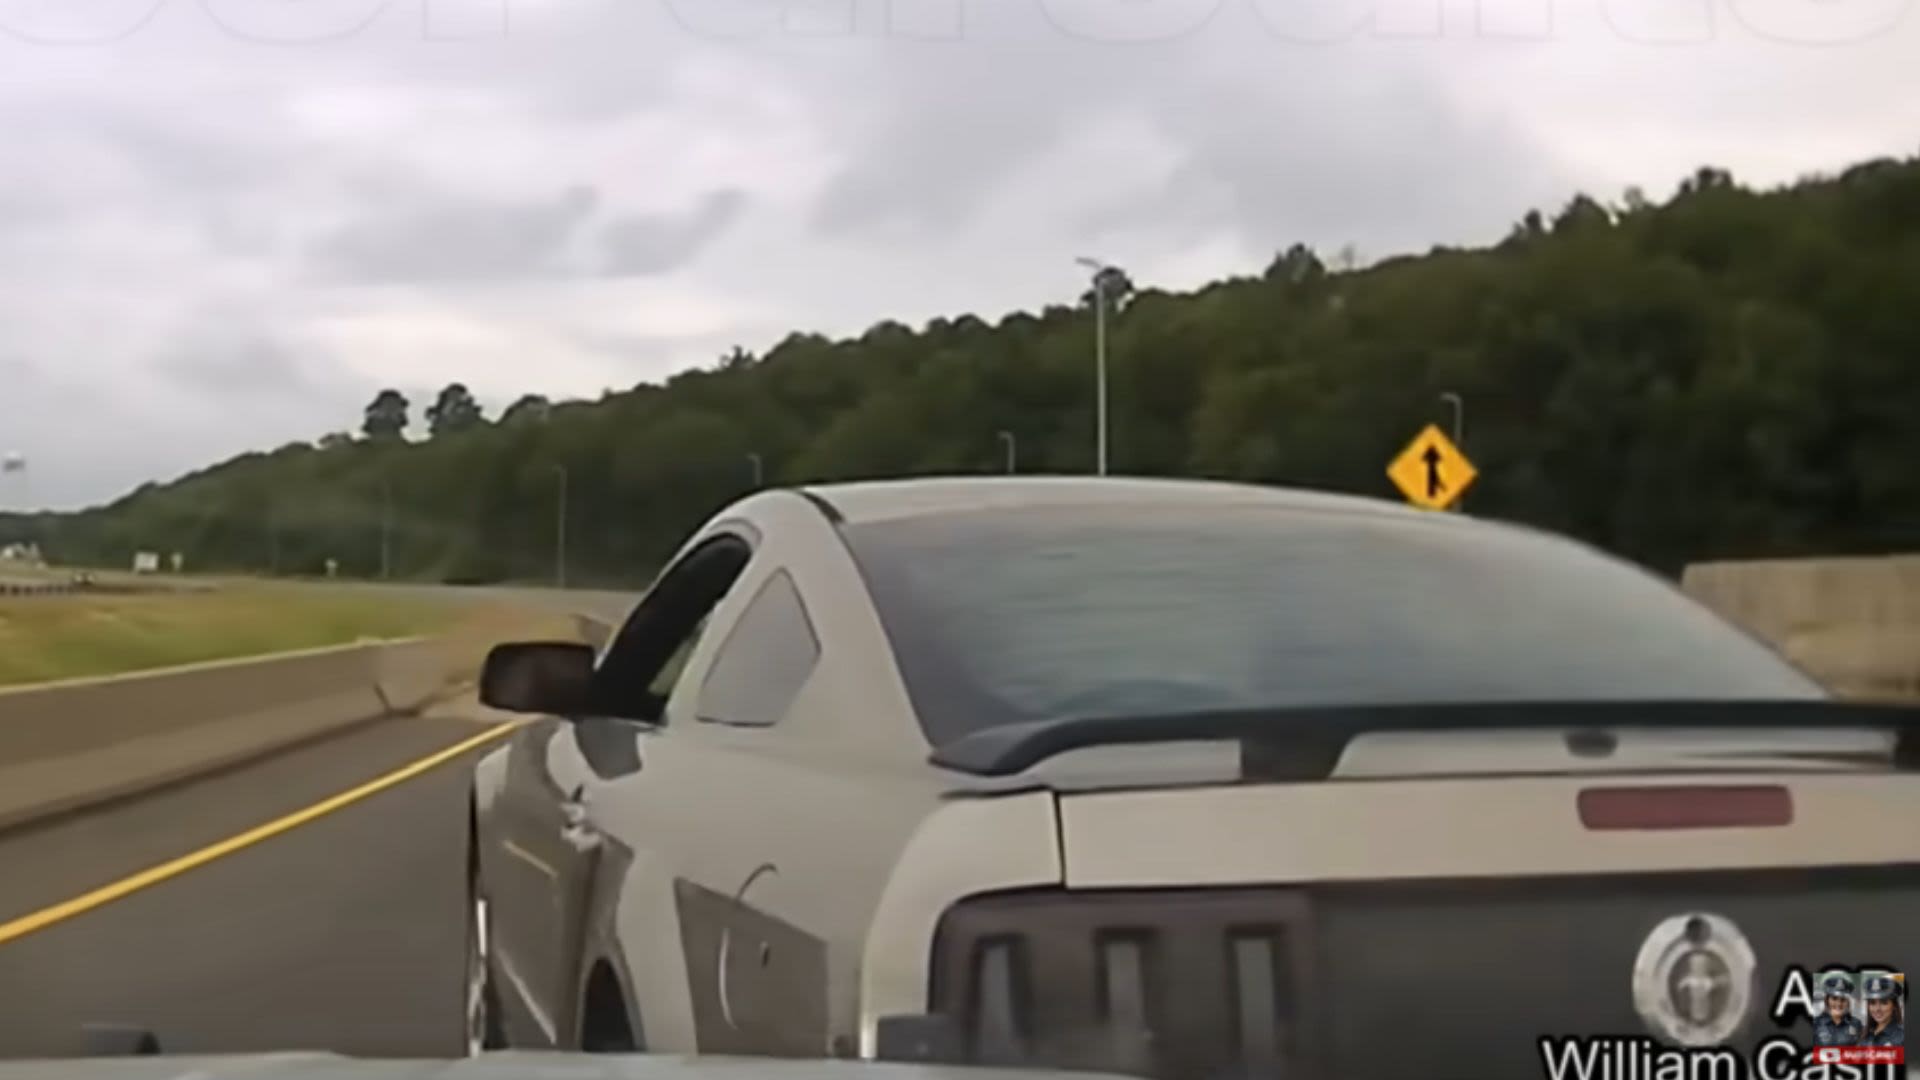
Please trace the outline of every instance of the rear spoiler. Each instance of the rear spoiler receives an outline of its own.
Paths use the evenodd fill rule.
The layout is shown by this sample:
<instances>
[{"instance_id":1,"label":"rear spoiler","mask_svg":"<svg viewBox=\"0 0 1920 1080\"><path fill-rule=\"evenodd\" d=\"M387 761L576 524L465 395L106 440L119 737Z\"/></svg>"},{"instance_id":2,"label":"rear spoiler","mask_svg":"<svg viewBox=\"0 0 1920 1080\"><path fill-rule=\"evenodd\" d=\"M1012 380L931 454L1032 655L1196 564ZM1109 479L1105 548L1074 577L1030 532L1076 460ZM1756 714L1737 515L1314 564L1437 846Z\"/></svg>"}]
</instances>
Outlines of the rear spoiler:
<instances>
[{"instance_id":1,"label":"rear spoiler","mask_svg":"<svg viewBox=\"0 0 1920 1080\"><path fill-rule=\"evenodd\" d=\"M1899 769L1920 769L1920 706L1812 700L1758 700L1750 701L1626 701L1315 706L1170 714L1060 718L984 728L937 747L928 758L936 766L982 777L1011 776L1060 753L1093 746L1229 739L1242 742L1249 767L1264 773L1326 775L1352 738L1382 732L1408 732L1565 729L1572 752L1588 756L1610 756L1616 731L1676 729L1882 729L1896 734L1893 763Z\"/></svg>"}]
</instances>

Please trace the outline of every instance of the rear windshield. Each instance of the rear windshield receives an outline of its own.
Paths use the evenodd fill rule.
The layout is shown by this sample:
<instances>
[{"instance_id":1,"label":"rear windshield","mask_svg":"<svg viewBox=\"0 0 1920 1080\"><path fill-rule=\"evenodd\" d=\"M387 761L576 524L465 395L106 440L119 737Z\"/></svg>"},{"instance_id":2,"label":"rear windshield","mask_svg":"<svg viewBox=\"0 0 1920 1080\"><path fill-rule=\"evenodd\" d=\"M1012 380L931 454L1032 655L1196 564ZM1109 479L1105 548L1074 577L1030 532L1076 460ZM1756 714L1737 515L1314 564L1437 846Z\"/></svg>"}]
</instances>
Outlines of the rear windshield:
<instances>
[{"instance_id":1,"label":"rear windshield","mask_svg":"<svg viewBox=\"0 0 1920 1080\"><path fill-rule=\"evenodd\" d=\"M1764 647L1644 571L1571 543L1518 530L1461 527L1382 516L1244 507L1080 507L981 510L848 525L847 533L928 736L937 746L986 726L1063 717L1345 704L1818 698L1822 689Z\"/></svg>"}]
</instances>

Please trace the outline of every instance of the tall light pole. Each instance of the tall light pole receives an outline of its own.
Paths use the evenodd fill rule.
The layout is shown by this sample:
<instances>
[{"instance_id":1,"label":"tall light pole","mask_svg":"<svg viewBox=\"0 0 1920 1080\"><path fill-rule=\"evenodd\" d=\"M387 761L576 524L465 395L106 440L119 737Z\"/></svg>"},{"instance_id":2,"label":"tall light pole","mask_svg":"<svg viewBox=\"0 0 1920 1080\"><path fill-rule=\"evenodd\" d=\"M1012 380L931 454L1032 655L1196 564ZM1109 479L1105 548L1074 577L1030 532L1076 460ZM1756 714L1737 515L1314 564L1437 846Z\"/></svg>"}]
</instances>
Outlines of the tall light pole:
<instances>
[{"instance_id":1,"label":"tall light pole","mask_svg":"<svg viewBox=\"0 0 1920 1080\"><path fill-rule=\"evenodd\" d=\"M763 461L760 454L750 452L746 456L752 466L753 486L757 489L763 485L763 476L764 472Z\"/></svg>"},{"instance_id":2,"label":"tall light pole","mask_svg":"<svg viewBox=\"0 0 1920 1080\"><path fill-rule=\"evenodd\" d=\"M9 451L0 457L0 475L11 476L16 475L20 477L19 488L21 497L16 508L22 512L27 511L26 484L27 460L24 455L16 451Z\"/></svg>"},{"instance_id":3,"label":"tall light pole","mask_svg":"<svg viewBox=\"0 0 1920 1080\"><path fill-rule=\"evenodd\" d=\"M381 481L382 493L381 548L380 555L382 580L390 579L391 559L390 539L391 529L392 504L390 480L384 476Z\"/></svg>"},{"instance_id":4,"label":"tall light pole","mask_svg":"<svg viewBox=\"0 0 1920 1080\"><path fill-rule=\"evenodd\" d=\"M1440 400L1450 405L1452 409L1452 427L1451 436L1456 446L1464 448L1463 435L1463 426L1464 404L1461 395L1455 392L1448 391L1440 394Z\"/></svg>"},{"instance_id":5,"label":"tall light pole","mask_svg":"<svg viewBox=\"0 0 1920 1080\"><path fill-rule=\"evenodd\" d=\"M1006 472L1011 475L1016 472L1016 438L1010 431L1002 430L997 432L998 437L1005 447Z\"/></svg>"},{"instance_id":6,"label":"tall light pole","mask_svg":"<svg viewBox=\"0 0 1920 1080\"><path fill-rule=\"evenodd\" d=\"M17 475L20 479L18 486L19 496L17 503L13 508L24 514L28 508L28 497L26 489L26 473L27 461L23 454L16 451L9 451L0 456L0 477L9 477ZM6 492L0 492L0 510L8 509L9 504L16 501ZM22 541L34 543L33 550L37 551L37 541Z\"/></svg>"},{"instance_id":7,"label":"tall light pole","mask_svg":"<svg viewBox=\"0 0 1920 1080\"><path fill-rule=\"evenodd\" d=\"M1108 412L1106 334L1107 308L1107 281L1120 270L1100 260L1088 257L1078 257L1075 262L1093 271L1092 279L1095 306L1096 398L1096 463L1098 476L1106 476L1108 471Z\"/></svg>"},{"instance_id":8,"label":"tall light pole","mask_svg":"<svg viewBox=\"0 0 1920 1080\"><path fill-rule=\"evenodd\" d=\"M568 472L564 465L557 464L552 467L558 478L558 494L556 514L556 560L555 575L557 588L566 588L566 520Z\"/></svg>"},{"instance_id":9,"label":"tall light pole","mask_svg":"<svg viewBox=\"0 0 1920 1080\"><path fill-rule=\"evenodd\" d=\"M1464 454L1464 400L1458 392L1447 391L1440 394L1440 399L1452 407L1452 439L1456 447ZM1454 510L1464 512L1464 495L1455 500Z\"/></svg>"}]
</instances>

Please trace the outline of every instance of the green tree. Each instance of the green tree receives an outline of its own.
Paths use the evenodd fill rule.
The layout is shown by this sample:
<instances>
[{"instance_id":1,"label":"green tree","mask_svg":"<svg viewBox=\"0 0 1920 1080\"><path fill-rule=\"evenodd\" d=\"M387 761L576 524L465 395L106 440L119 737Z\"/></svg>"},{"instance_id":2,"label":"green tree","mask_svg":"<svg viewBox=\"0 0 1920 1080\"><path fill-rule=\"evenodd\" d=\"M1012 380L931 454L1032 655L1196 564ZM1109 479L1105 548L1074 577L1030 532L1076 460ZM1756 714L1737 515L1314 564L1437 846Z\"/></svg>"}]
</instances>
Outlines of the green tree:
<instances>
[{"instance_id":1,"label":"green tree","mask_svg":"<svg viewBox=\"0 0 1920 1080\"><path fill-rule=\"evenodd\" d=\"M1268 282L1295 287L1308 286L1319 282L1326 277L1326 268L1312 249L1300 244L1294 244L1275 257L1262 276Z\"/></svg>"},{"instance_id":2,"label":"green tree","mask_svg":"<svg viewBox=\"0 0 1920 1080\"><path fill-rule=\"evenodd\" d=\"M526 394L512 403L501 415L499 425L508 426L547 420L552 410L552 404L547 397L537 394Z\"/></svg>"},{"instance_id":3,"label":"green tree","mask_svg":"<svg viewBox=\"0 0 1920 1080\"><path fill-rule=\"evenodd\" d=\"M397 440L402 438L409 421L410 401L397 390L389 388L380 391L364 411L362 430L369 439L384 440Z\"/></svg>"},{"instance_id":4,"label":"green tree","mask_svg":"<svg viewBox=\"0 0 1920 1080\"><path fill-rule=\"evenodd\" d=\"M1474 513L1559 529L1666 570L1699 558L1904 550L1920 546L1920 381L1912 378L1920 321L1920 160L1876 161L1774 190L1750 190L1721 169L1700 169L1662 203L1632 191L1618 209L1579 196L1556 210L1527 212L1501 244L1362 262L1351 249L1326 260L1296 243L1246 274L1177 294L1110 277L1110 437L1115 468L1130 473L1203 475L1394 497L1383 466L1424 423L1448 421L1441 393L1459 393L1467 404L1466 449L1481 472L1469 502ZM343 575L375 574L389 491L395 573L472 580L551 580L558 467L567 470L569 581L640 585L697 522L751 487L750 454L765 463L768 484L1002 470L998 429L1018 433L1021 472L1088 472L1094 456L1091 288L1080 301L1000 314L935 316L917 328L889 318L846 340L796 331L758 355L740 346L699 368L583 402L524 397L488 426L465 389L436 401L428 424L467 435L407 442L407 399L387 389L365 409L365 439L243 455L79 513L8 516L4 531L60 560L122 564L137 549L183 550L204 569L319 569L334 556Z\"/></svg>"},{"instance_id":5,"label":"green tree","mask_svg":"<svg viewBox=\"0 0 1920 1080\"><path fill-rule=\"evenodd\" d=\"M455 382L442 389L434 403L426 409L425 418L428 422L430 436L435 438L473 429L485 423L482 408L464 384Z\"/></svg>"}]
</instances>

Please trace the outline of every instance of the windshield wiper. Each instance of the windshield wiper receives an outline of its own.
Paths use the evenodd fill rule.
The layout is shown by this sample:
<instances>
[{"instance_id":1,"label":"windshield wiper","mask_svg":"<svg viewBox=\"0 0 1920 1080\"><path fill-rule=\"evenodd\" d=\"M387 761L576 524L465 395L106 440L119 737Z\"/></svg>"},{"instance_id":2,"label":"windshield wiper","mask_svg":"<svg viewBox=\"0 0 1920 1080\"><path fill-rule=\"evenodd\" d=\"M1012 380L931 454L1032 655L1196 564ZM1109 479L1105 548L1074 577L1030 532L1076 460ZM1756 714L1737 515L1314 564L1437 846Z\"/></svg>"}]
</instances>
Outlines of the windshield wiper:
<instances>
[{"instance_id":1,"label":"windshield wiper","mask_svg":"<svg viewBox=\"0 0 1920 1080\"><path fill-rule=\"evenodd\" d=\"M1290 773L1325 776L1350 740L1358 736L1383 732L1567 729L1573 739L1622 730L1837 728L1889 730L1897 734L1892 764L1901 769L1920 769L1920 706L1817 700L1754 700L1750 701L1628 701L1310 706L1184 713L1057 718L984 728L937 747L928 758L931 764L977 776L1011 776L1060 753L1092 746L1230 739L1258 747L1263 761L1295 760Z\"/></svg>"}]
</instances>

